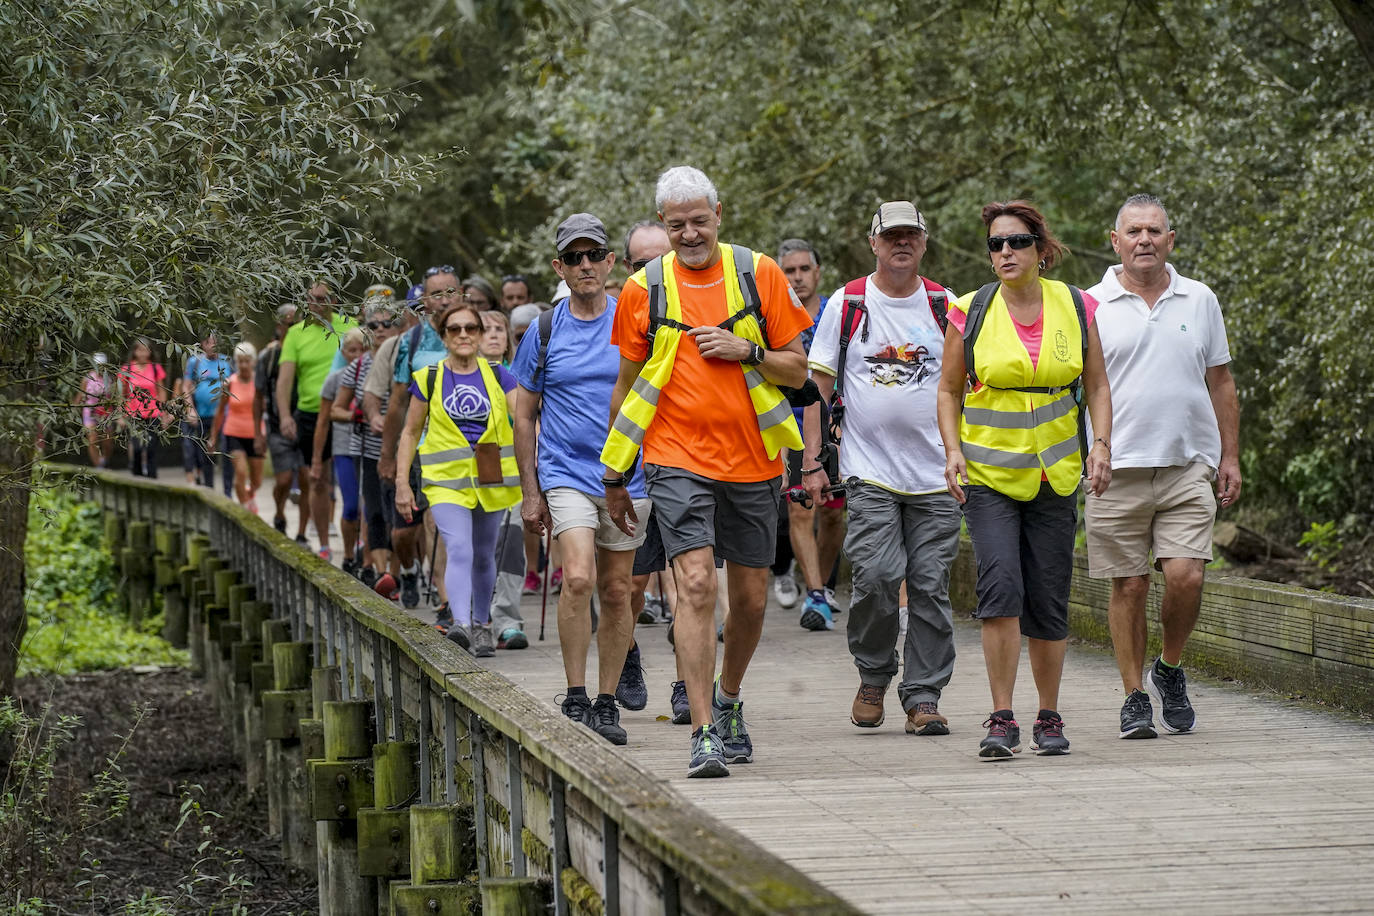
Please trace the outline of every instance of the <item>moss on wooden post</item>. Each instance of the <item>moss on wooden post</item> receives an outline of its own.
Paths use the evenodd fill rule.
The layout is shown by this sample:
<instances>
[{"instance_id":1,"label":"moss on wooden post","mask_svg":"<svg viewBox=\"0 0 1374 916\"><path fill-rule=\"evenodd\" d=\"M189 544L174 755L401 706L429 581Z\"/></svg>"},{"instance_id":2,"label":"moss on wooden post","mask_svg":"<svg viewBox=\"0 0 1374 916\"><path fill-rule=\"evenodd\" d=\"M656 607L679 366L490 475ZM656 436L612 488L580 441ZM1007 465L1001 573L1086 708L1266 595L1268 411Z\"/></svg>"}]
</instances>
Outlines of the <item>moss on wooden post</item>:
<instances>
[{"instance_id":1,"label":"moss on wooden post","mask_svg":"<svg viewBox=\"0 0 1374 916\"><path fill-rule=\"evenodd\" d=\"M475 833L472 808L465 805L413 805L411 809L411 872L413 884L420 885L428 883L459 880L476 871Z\"/></svg>"},{"instance_id":2,"label":"moss on wooden post","mask_svg":"<svg viewBox=\"0 0 1374 916\"><path fill-rule=\"evenodd\" d=\"M239 583L239 575L237 571L227 568L221 568L216 570L213 577L215 598L216 603L223 606L227 609L230 607L230 589Z\"/></svg>"},{"instance_id":3,"label":"moss on wooden post","mask_svg":"<svg viewBox=\"0 0 1374 916\"><path fill-rule=\"evenodd\" d=\"M481 909L483 916L523 916L527 914L546 912L552 905L552 886L550 880L532 877L492 877L480 881Z\"/></svg>"},{"instance_id":4,"label":"moss on wooden post","mask_svg":"<svg viewBox=\"0 0 1374 916\"><path fill-rule=\"evenodd\" d=\"M338 666L318 666L311 671L311 685L314 708L322 711L326 702L341 700L341 691L340 670Z\"/></svg>"},{"instance_id":5,"label":"moss on wooden post","mask_svg":"<svg viewBox=\"0 0 1374 916\"><path fill-rule=\"evenodd\" d=\"M277 642L272 647L272 659L274 667L274 686L276 690L303 690L311 686L311 644L303 642Z\"/></svg>"},{"instance_id":6,"label":"moss on wooden post","mask_svg":"<svg viewBox=\"0 0 1374 916\"><path fill-rule=\"evenodd\" d=\"M372 702L363 700L325 701L322 717L325 725L325 759L332 761L371 758L372 734L370 717Z\"/></svg>"},{"instance_id":7,"label":"moss on wooden post","mask_svg":"<svg viewBox=\"0 0 1374 916\"><path fill-rule=\"evenodd\" d=\"M252 600L255 594L255 587L250 584L239 584L231 585L228 594L228 604L230 612L230 619L234 621L240 621L242 605Z\"/></svg>"}]
</instances>

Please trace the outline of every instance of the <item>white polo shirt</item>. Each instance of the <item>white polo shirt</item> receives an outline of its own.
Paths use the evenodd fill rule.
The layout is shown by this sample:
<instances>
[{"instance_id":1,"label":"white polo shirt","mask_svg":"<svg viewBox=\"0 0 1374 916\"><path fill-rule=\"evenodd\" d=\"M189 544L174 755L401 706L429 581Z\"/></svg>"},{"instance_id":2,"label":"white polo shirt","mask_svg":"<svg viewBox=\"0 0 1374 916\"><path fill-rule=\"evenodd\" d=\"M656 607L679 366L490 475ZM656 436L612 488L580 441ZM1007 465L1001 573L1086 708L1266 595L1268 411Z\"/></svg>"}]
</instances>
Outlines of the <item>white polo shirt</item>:
<instances>
[{"instance_id":1,"label":"white polo shirt","mask_svg":"<svg viewBox=\"0 0 1374 916\"><path fill-rule=\"evenodd\" d=\"M1112 467L1119 468L1179 466L1202 460L1215 470L1221 459L1221 444L1218 424L1205 379L1206 369L1230 363L1229 345L1218 300L1207 285L1181 276L1168 264L1169 285L1152 309L1138 296L1125 290L1119 280L1120 266L1108 268L1101 282L1086 291L1099 301L1096 322L1102 344L1112 403Z\"/></svg>"}]
</instances>

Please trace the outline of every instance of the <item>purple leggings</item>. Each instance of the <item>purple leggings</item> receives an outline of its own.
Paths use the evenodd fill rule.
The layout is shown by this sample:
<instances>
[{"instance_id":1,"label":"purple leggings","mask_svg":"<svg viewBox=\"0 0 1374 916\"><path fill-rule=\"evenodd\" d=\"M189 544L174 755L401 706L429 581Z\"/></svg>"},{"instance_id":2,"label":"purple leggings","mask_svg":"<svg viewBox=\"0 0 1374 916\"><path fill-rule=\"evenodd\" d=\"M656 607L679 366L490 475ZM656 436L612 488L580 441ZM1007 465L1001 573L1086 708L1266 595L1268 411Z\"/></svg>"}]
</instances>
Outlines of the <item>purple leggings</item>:
<instances>
[{"instance_id":1,"label":"purple leggings","mask_svg":"<svg viewBox=\"0 0 1374 916\"><path fill-rule=\"evenodd\" d=\"M451 503L431 503L430 508L444 544L447 558L445 581L451 612L457 625L490 624L490 606L495 584L495 546L504 511L487 512L480 507L470 509Z\"/></svg>"}]
</instances>

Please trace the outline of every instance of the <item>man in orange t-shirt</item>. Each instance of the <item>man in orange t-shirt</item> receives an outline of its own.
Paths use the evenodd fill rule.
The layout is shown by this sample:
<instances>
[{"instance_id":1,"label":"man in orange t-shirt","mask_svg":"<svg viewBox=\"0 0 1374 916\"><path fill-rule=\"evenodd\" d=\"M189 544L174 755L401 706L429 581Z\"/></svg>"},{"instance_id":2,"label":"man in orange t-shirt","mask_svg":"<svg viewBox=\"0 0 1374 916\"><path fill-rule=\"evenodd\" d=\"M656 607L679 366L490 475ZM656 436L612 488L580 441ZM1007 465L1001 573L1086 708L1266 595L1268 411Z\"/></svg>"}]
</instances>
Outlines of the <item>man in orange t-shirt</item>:
<instances>
[{"instance_id":1,"label":"man in orange t-shirt","mask_svg":"<svg viewBox=\"0 0 1374 916\"><path fill-rule=\"evenodd\" d=\"M773 259L760 257L754 271L766 338L763 347L719 326L730 316L726 286L738 281L725 273L717 237L722 211L715 186L698 169L682 166L666 170L657 182L656 203L676 258L671 267L685 330L643 441L644 468L663 542L678 582L675 646L690 705L694 730L689 776L728 776L728 763L748 763L753 749L744 723L738 691L761 634L769 569L774 557L778 495L784 467L780 456L768 457L740 363L753 366L773 385L799 387L806 381L806 357L799 337L812 321L795 300L786 277ZM648 358L649 301L642 270L625 285L618 303L611 340L621 351L621 370L611 403L612 423ZM724 627L724 654L719 681L715 685L715 554L727 563L730 612ZM637 523L619 471L606 468L607 511L627 533Z\"/></svg>"}]
</instances>

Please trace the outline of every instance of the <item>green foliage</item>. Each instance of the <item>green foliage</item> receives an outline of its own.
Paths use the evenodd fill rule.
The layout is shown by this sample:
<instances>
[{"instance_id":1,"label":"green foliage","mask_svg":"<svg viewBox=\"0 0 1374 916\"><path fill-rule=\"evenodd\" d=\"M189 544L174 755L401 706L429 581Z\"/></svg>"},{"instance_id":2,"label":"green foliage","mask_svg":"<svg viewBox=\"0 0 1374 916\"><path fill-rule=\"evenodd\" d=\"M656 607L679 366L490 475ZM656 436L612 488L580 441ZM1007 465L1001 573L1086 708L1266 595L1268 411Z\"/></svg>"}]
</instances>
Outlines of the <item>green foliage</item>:
<instances>
[{"instance_id":1,"label":"green foliage","mask_svg":"<svg viewBox=\"0 0 1374 916\"><path fill-rule=\"evenodd\" d=\"M1315 522L1299 537L1299 546L1305 548L1308 558L1324 569L1332 568L1334 561L1342 551L1344 546L1335 521Z\"/></svg>"},{"instance_id":2,"label":"green foliage","mask_svg":"<svg viewBox=\"0 0 1374 916\"><path fill-rule=\"evenodd\" d=\"M37 491L31 504L27 545L28 589L26 599L29 626L20 657L20 674L64 674L145 664L186 664L187 654L172 647L158 635L161 623L160 615L145 621L141 627L132 626L118 610L119 579L112 557L103 545L99 508L92 503L81 502L68 493L49 488Z\"/></svg>"}]
</instances>

